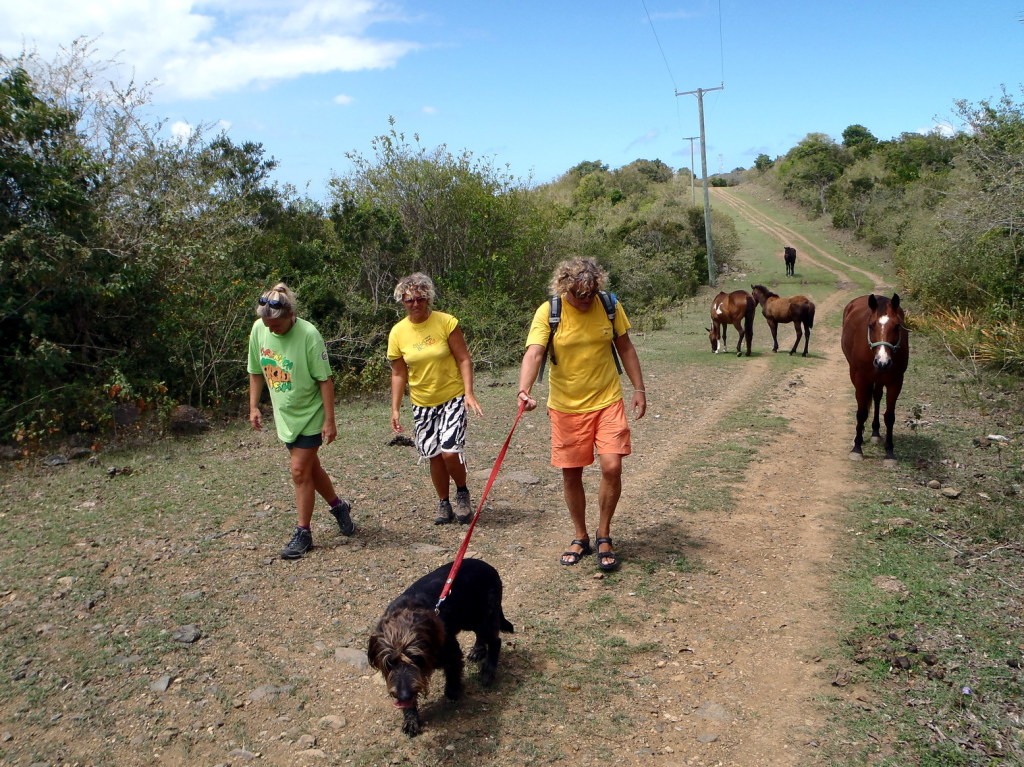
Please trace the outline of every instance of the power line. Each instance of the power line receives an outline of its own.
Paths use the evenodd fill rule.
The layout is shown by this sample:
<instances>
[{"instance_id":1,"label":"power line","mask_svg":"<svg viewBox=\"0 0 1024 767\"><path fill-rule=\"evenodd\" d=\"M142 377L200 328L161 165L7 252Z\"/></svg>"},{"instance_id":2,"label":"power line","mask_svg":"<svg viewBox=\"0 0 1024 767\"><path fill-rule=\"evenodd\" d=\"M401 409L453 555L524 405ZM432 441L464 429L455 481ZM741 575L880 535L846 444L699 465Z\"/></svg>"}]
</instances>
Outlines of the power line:
<instances>
[{"instance_id":1,"label":"power line","mask_svg":"<svg viewBox=\"0 0 1024 767\"><path fill-rule=\"evenodd\" d=\"M720 50L721 83L724 85L724 40L722 19L721 0L719 0L718 6L719 14L719 26Z\"/></svg>"},{"instance_id":2,"label":"power line","mask_svg":"<svg viewBox=\"0 0 1024 767\"><path fill-rule=\"evenodd\" d=\"M653 34L673 85L673 89L676 90L674 78L667 58L661 44L648 9L647 8L645 0L641 0L643 7Z\"/></svg>"}]
</instances>

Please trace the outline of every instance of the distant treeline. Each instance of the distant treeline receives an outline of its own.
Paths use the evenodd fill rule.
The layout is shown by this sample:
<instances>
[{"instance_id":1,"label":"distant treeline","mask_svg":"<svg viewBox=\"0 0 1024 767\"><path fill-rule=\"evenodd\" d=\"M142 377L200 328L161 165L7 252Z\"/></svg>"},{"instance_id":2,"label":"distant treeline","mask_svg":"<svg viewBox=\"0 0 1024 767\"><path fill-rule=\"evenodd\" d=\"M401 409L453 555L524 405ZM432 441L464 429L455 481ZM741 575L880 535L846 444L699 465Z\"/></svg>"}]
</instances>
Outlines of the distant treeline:
<instances>
[{"instance_id":1,"label":"distant treeline","mask_svg":"<svg viewBox=\"0 0 1024 767\"><path fill-rule=\"evenodd\" d=\"M244 403L246 342L258 294L280 279L298 291L301 314L319 327L327 340L339 388L346 392L381 391L387 379L386 335L400 313L390 294L399 276L418 269L433 275L438 287L436 306L461 318L478 366L506 365L519 359L531 311L543 300L552 268L559 260L579 253L598 256L637 326L657 327L665 321L664 308L695 291L706 275L703 216L690 202L690 181L659 161L640 160L613 171L598 161L580 163L553 184L533 188L485 159L408 139L393 125L374 141L372 158L350 153L351 172L333 179L322 203L270 181L276 164L258 143L237 143L202 126L185 138L169 137L166 125L145 119L150 97L144 86L113 87L87 45L78 42L51 63L30 55L0 59L0 343L7 373L0 382L0 440L31 444L51 434L96 433L109 426L117 405L132 405L159 416L180 402L235 413ZM714 233L717 258L727 261L738 245L730 219L718 216Z\"/></svg>"},{"instance_id":2,"label":"distant treeline","mask_svg":"<svg viewBox=\"0 0 1024 767\"><path fill-rule=\"evenodd\" d=\"M821 133L811 133L781 158L758 157L746 179L771 185L801 204L811 216L826 216L836 228L848 229L874 247L890 252L904 284L918 305L929 312L923 322L942 333L950 348L962 359L1024 373L1024 302L1024 112L1005 90L999 100L972 105L960 100L955 104L964 129L953 133L907 133L883 142L862 125L851 125L843 132L841 144Z\"/></svg>"}]
</instances>

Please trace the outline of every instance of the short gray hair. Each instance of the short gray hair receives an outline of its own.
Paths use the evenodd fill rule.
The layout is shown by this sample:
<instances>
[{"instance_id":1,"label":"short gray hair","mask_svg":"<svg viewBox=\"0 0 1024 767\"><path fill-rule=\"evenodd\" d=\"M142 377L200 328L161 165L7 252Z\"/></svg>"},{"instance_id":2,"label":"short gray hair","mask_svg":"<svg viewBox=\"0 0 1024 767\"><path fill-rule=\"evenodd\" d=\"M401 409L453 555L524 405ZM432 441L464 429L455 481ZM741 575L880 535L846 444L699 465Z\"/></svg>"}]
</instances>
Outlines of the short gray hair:
<instances>
[{"instance_id":1,"label":"short gray hair","mask_svg":"<svg viewBox=\"0 0 1024 767\"><path fill-rule=\"evenodd\" d=\"M400 279L394 290L394 299L398 302L402 302L405 295L411 292L419 293L427 298L428 302L432 302L436 296L436 292L434 284L431 278L427 275L421 272L416 272Z\"/></svg>"}]
</instances>

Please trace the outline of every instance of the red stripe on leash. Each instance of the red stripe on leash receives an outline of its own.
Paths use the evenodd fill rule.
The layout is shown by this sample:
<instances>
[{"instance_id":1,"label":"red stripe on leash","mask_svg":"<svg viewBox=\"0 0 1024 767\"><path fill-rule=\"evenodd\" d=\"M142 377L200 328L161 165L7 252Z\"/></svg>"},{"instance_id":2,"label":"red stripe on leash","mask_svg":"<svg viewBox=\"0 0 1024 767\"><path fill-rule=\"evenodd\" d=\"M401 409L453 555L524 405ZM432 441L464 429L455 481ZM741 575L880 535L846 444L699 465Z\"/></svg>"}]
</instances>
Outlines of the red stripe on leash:
<instances>
[{"instance_id":1,"label":"red stripe on leash","mask_svg":"<svg viewBox=\"0 0 1024 767\"><path fill-rule=\"evenodd\" d=\"M524 412L526 401L520 400L518 412L511 429L499 453L479 501L478 506L470 523L463 541L454 561L435 608L435 612L439 612L441 605L447 597L466 553L472 534L486 498L500 469L514 432Z\"/></svg>"}]
</instances>

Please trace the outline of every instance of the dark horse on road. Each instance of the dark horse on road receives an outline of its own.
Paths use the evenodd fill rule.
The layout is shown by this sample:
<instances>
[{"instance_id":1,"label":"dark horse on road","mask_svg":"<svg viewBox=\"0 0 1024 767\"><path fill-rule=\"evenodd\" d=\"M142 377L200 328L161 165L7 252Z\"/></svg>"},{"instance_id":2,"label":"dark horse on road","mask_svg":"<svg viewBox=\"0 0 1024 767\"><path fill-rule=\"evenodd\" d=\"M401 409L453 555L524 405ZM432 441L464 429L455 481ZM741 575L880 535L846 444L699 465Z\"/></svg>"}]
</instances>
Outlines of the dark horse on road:
<instances>
[{"instance_id":1,"label":"dark horse on road","mask_svg":"<svg viewBox=\"0 0 1024 767\"><path fill-rule=\"evenodd\" d=\"M754 285L751 292L752 296L762 308L762 312L769 326L773 339L773 352L778 352L777 329L779 323L793 323L797 334L795 342L790 352L791 355L795 353L802 337L805 337L803 356L808 356L808 346L815 313L815 305L811 299L802 295L783 298L772 292L762 285Z\"/></svg>"},{"instance_id":2,"label":"dark horse on road","mask_svg":"<svg viewBox=\"0 0 1024 767\"><path fill-rule=\"evenodd\" d=\"M727 328L730 324L735 327L739 335L736 348L737 356L742 356L742 345L745 337L746 341L747 357L751 356L751 346L756 302L750 294L743 290L739 290L729 293L719 292L712 303L710 312L712 327L707 328L712 349L716 353L724 351L726 343Z\"/></svg>"},{"instance_id":3,"label":"dark horse on road","mask_svg":"<svg viewBox=\"0 0 1024 767\"><path fill-rule=\"evenodd\" d=\"M850 377L855 389L857 407L855 440L849 458L861 461L864 427L872 402L874 407L871 442L881 442L879 415L880 403L884 387L886 395L884 418L886 429L884 461L886 465L896 465L892 433L895 420L895 405L901 391L909 357L909 339L899 295L895 293L891 299L873 294L854 299L845 308L843 317L841 345L849 365Z\"/></svg>"},{"instance_id":4,"label":"dark horse on road","mask_svg":"<svg viewBox=\"0 0 1024 767\"><path fill-rule=\"evenodd\" d=\"M784 259L786 270L786 276L795 276L796 248L789 246L784 246Z\"/></svg>"}]
</instances>

